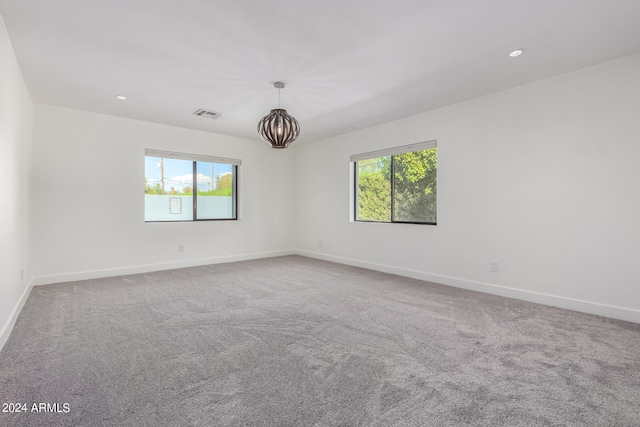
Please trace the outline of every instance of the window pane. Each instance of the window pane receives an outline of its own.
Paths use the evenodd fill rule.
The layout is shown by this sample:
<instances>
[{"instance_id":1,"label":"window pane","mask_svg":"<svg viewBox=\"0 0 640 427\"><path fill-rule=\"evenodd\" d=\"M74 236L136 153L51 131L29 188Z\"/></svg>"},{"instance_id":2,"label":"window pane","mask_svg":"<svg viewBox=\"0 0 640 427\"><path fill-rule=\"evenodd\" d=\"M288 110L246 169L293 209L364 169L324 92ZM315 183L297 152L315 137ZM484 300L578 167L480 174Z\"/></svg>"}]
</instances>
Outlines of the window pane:
<instances>
[{"instance_id":1,"label":"window pane","mask_svg":"<svg viewBox=\"0 0 640 427\"><path fill-rule=\"evenodd\" d=\"M193 200L191 191L193 176L193 162L189 161L146 156L145 161L145 221L191 221L193 217Z\"/></svg>"},{"instance_id":2,"label":"window pane","mask_svg":"<svg viewBox=\"0 0 640 427\"><path fill-rule=\"evenodd\" d=\"M233 219L236 217L235 212L235 187L236 179L235 175L236 169L234 165L218 163L204 162L196 162L197 180L197 219Z\"/></svg>"},{"instance_id":3,"label":"window pane","mask_svg":"<svg viewBox=\"0 0 640 427\"><path fill-rule=\"evenodd\" d=\"M391 157L381 157L379 158L369 159L356 162L356 220L366 221L391 222L391 186L390 179L391 175L390 171Z\"/></svg>"},{"instance_id":4,"label":"window pane","mask_svg":"<svg viewBox=\"0 0 640 427\"><path fill-rule=\"evenodd\" d=\"M409 222L436 223L437 181L437 148L430 149L393 156L394 160L393 221Z\"/></svg>"}]
</instances>

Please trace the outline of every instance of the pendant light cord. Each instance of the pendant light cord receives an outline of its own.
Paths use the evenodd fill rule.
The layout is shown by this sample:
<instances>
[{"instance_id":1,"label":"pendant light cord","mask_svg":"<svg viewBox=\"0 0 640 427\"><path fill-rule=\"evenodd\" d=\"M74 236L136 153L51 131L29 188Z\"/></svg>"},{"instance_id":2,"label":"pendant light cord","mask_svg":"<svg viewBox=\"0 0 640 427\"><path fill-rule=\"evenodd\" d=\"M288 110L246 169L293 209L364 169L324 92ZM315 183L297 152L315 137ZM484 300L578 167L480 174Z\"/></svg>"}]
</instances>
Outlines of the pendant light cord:
<instances>
[{"instance_id":1,"label":"pendant light cord","mask_svg":"<svg viewBox=\"0 0 640 427\"><path fill-rule=\"evenodd\" d=\"M278 82L274 82L274 87L278 89L278 109L281 109L281 89L285 87L285 85L283 82L277 81Z\"/></svg>"}]
</instances>

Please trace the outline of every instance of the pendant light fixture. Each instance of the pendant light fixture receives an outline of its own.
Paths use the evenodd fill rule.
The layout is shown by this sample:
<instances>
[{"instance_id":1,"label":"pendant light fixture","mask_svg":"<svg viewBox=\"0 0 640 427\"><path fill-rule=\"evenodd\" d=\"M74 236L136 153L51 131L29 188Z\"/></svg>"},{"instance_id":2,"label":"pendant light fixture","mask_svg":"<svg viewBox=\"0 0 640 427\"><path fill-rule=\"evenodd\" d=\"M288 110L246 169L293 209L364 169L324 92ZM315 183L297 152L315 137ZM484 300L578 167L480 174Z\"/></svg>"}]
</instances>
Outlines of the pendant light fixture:
<instances>
[{"instance_id":1,"label":"pendant light fixture","mask_svg":"<svg viewBox=\"0 0 640 427\"><path fill-rule=\"evenodd\" d=\"M270 144L272 148L280 149L285 148L299 136L300 132L299 123L295 118L288 114L286 110L280 108L280 90L284 88L285 84L281 82L275 82L274 87L278 89L278 98L279 100L277 109L272 109L270 113L259 121L257 128L258 133L263 140Z\"/></svg>"}]
</instances>

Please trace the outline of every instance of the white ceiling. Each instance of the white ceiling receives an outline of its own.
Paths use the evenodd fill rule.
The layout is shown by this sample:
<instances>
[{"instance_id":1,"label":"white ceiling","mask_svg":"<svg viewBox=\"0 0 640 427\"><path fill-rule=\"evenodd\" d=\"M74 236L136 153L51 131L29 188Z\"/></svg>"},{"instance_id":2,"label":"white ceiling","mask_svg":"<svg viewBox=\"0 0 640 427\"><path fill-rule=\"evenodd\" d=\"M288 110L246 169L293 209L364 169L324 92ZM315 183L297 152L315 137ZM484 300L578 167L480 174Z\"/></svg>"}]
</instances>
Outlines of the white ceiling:
<instances>
[{"instance_id":1,"label":"white ceiling","mask_svg":"<svg viewBox=\"0 0 640 427\"><path fill-rule=\"evenodd\" d=\"M640 0L276 0L272 1L254 0L0 0L0 12L5 22L26 83L35 102L256 139L256 122L278 104L278 94L271 84L278 79L288 84L282 91L282 107L299 120L301 128L300 142L312 141L435 108L612 59L640 52ZM199 107L224 113L217 121L192 115ZM507 53L516 48L526 49L522 57L510 58ZM128 96L126 102L115 99L116 93Z\"/></svg>"}]
</instances>

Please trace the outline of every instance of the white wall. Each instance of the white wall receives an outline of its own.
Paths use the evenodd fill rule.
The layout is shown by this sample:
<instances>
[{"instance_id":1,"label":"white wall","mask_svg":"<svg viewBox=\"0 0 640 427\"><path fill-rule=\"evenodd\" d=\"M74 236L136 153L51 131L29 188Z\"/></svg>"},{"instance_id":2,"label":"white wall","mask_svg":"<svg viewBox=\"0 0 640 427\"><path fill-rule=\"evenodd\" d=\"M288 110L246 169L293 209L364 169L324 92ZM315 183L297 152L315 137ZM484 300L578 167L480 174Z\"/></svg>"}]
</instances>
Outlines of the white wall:
<instances>
[{"instance_id":1,"label":"white wall","mask_svg":"<svg viewBox=\"0 0 640 427\"><path fill-rule=\"evenodd\" d=\"M31 150L32 102L19 68L3 21L0 16L0 349L3 346L10 333L19 311L29 292L28 230L29 224L29 167Z\"/></svg>"},{"instance_id":2,"label":"white wall","mask_svg":"<svg viewBox=\"0 0 640 427\"><path fill-rule=\"evenodd\" d=\"M287 253L294 248L294 176L292 151L272 150L266 143L50 106L35 104L33 179L33 231L32 249L34 284L46 283L267 256ZM171 223L144 223L144 148L242 159L239 174L239 220ZM184 245L184 253L178 253L178 245Z\"/></svg>"},{"instance_id":3,"label":"white wall","mask_svg":"<svg viewBox=\"0 0 640 427\"><path fill-rule=\"evenodd\" d=\"M300 145L296 148L298 213L298 246L303 254L469 288L640 322L640 54L426 113L314 143ZM349 222L349 155L411 143L437 139L439 153L438 226L357 223ZM500 273L489 273L489 261L499 261Z\"/></svg>"}]
</instances>

